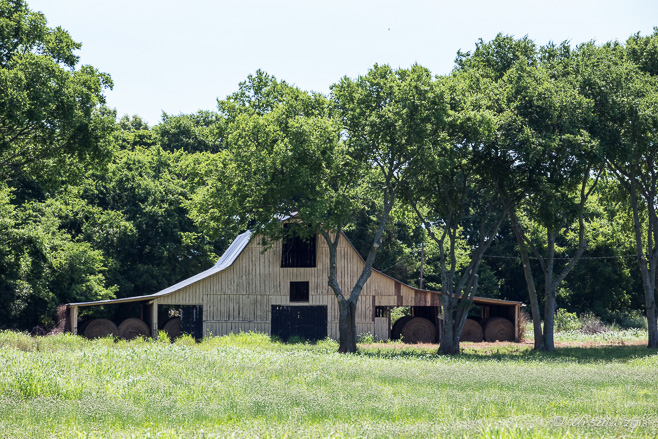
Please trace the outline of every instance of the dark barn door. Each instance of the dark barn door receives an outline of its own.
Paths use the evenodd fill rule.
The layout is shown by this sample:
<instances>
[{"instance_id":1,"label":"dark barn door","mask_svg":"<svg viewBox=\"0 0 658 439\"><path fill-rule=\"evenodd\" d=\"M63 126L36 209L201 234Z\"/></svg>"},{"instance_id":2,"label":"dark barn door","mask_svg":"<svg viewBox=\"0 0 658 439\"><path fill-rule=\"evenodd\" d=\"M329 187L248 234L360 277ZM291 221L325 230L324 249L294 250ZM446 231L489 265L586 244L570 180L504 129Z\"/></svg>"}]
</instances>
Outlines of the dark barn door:
<instances>
[{"instance_id":1,"label":"dark barn door","mask_svg":"<svg viewBox=\"0 0 658 439\"><path fill-rule=\"evenodd\" d=\"M201 340L203 337L203 309L202 305L183 305L181 308L181 333L192 335L197 340Z\"/></svg>"},{"instance_id":2,"label":"dark barn door","mask_svg":"<svg viewBox=\"0 0 658 439\"><path fill-rule=\"evenodd\" d=\"M327 337L327 306L292 306L272 305L271 322L271 334L285 340L289 339L290 337L297 336L307 340L321 340Z\"/></svg>"}]
</instances>

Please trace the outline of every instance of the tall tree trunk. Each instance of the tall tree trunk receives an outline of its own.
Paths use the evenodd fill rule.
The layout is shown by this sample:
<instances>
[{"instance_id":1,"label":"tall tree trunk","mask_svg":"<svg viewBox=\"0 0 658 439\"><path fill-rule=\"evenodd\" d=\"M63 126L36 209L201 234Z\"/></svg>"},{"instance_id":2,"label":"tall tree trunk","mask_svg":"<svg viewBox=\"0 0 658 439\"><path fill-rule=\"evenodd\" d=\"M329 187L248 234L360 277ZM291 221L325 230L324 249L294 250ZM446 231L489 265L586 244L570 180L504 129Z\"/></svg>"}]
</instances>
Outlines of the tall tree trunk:
<instances>
[{"instance_id":1,"label":"tall tree trunk","mask_svg":"<svg viewBox=\"0 0 658 439\"><path fill-rule=\"evenodd\" d=\"M339 302L339 353L353 353L357 351L356 340L357 336L356 317L356 309L359 297L365 285L371 274L376 255L381 243L383 232L395 200L395 192L393 188L390 193L386 192L384 196L384 209L377 229L374 235L370 250L366 258L361 274L352 288L349 298L345 297L338 282L337 271L337 251L342 231L339 226L335 232L333 240L329 231L324 230L320 231L329 248L329 271L328 284Z\"/></svg>"},{"instance_id":2,"label":"tall tree trunk","mask_svg":"<svg viewBox=\"0 0 658 439\"><path fill-rule=\"evenodd\" d=\"M446 306L442 306L442 328L439 348L437 353L440 355L455 355L459 353L459 339L457 335L455 337L453 311Z\"/></svg>"},{"instance_id":3,"label":"tall tree trunk","mask_svg":"<svg viewBox=\"0 0 658 439\"><path fill-rule=\"evenodd\" d=\"M448 275L442 276L444 286L441 295L442 315L441 330L441 341L437 354L444 355L454 355L459 354L459 344L462 330L473 302L473 298L477 292L479 277L477 273L483 256L491 244L504 219L507 215L507 210L505 210L494 225L487 230L484 223L481 224L481 241L471 257L472 260L457 284L454 280L456 262L455 255L455 234L450 233L450 250L451 268ZM445 257L443 251L443 241L437 240L442 252L442 272L445 273ZM436 237L431 232L429 236Z\"/></svg>"},{"instance_id":4,"label":"tall tree trunk","mask_svg":"<svg viewBox=\"0 0 658 439\"><path fill-rule=\"evenodd\" d=\"M596 182L590 189L586 190L587 179L584 179L581 188L579 218L579 245L575 254L559 274L555 276L555 244L559 231L546 230L547 241L546 246L546 258L542 257L538 250L524 234L513 212L510 216L521 254L525 278L531 303L533 318L533 326L535 338L535 350L555 351L554 336L554 316L557 304L557 288L571 271L582 256L587 245L585 238L584 209L585 203L595 186ZM541 267L544 277L544 297L545 301L544 312L544 326L542 331L539 316L539 306L527 251L526 244L531 248Z\"/></svg>"},{"instance_id":5,"label":"tall tree trunk","mask_svg":"<svg viewBox=\"0 0 658 439\"><path fill-rule=\"evenodd\" d=\"M356 313L356 303L343 298L339 300L339 348L338 352L343 353L355 353L357 350L356 340L357 340Z\"/></svg>"},{"instance_id":6,"label":"tall tree trunk","mask_svg":"<svg viewBox=\"0 0 658 439\"><path fill-rule=\"evenodd\" d=\"M516 216L512 213L510 216L515 236L518 244L522 262L527 289L530 301L534 336L534 349L540 351L544 351L544 341L541 323L541 314L534 278L530 264L530 259Z\"/></svg>"},{"instance_id":7,"label":"tall tree trunk","mask_svg":"<svg viewBox=\"0 0 658 439\"><path fill-rule=\"evenodd\" d=\"M645 295L645 303L648 328L648 348L658 348L658 324L656 314L656 306L655 297L656 281L655 276L651 276L652 270L655 274L656 255L655 254L657 250L652 248L652 226L658 226L656 219L655 210L649 207L649 227L647 251L645 255L639 211L639 203L637 193L637 187L636 176L633 168L630 180L631 201L633 213L633 220L636 244L637 260L641 274L642 282ZM651 196L656 194L652 191ZM647 262L647 255L649 259Z\"/></svg>"},{"instance_id":8,"label":"tall tree trunk","mask_svg":"<svg viewBox=\"0 0 658 439\"><path fill-rule=\"evenodd\" d=\"M556 307L556 290L552 291L547 291L545 298L544 317L543 340L543 351L555 351L554 336L554 318Z\"/></svg>"},{"instance_id":9,"label":"tall tree trunk","mask_svg":"<svg viewBox=\"0 0 658 439\"><path fill-rule=\"evenodd\" d=\"M658 348L658 321L656 313L657 311L655 300L653 302L647 297L646 304L647 313L648 331L648 348Z\"/></svg>"},{"instance_id":10,"label":"tall tree trunk","mask_svg":"<svg viewBox=\"0 0 658 439\"><path fill-rule=\"evenodd\" d=\"M545 261L543 265L544 277L544 302L544 325L543 329L544 351L555 351L554 338L554 317L556 309L556 305L557 283L554 279L555 250L556 234L547 228L546 234L547 236L547 253Z\"/></svg>"}]
</instances>

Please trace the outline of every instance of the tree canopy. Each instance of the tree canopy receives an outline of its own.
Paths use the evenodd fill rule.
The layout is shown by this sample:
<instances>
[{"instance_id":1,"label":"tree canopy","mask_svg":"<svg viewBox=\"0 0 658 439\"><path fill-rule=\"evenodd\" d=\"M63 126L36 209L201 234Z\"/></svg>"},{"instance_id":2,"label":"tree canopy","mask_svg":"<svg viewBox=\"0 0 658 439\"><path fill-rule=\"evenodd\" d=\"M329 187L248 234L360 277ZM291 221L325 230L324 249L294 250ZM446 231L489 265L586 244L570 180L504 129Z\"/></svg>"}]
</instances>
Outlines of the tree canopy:
<instances>
[{"instance_id":1,"label":"tree canopy","mask_svg":"<svg viewBox=\"0 0 658 439\"><path fill-rule=\"evenodd\" d=\"M82 46L73 40L63 28L49 28L43 14L31 11L24 0L1 0L0 5L0 121L0 176L7 178L25 173L60 172L70 160L86 160L106 157L108 146L107 140L114 123L114 114L102 106L105 102L103 91L112 86L111 77L86 64L77 68L78 58L74 52Z\"/></svg>"},{"instance_id":2,"label":"tree canopy","mask_svg":"<svg viewBox=\"0 0 658 439\"><path fill-rule=\"evenodd\" d=\"M552 319L557 306L607 315L641 307L648 317L650 347L658 343L655 295L658 272L658 161L656 143L658 128L658 29L650 36L632 35L626 42L536 45L531 39L500 34L490 41L479 40L472 51L458 53L452 73L437 77L420 65L400 69L378 64L357 78L338 78L326 95L305 91L259 70L240 83L236 92L218 101L216 110L174 115L163 113L161 121L152 128L137 115L117 117L105 104L104 93L113 86L110 77L91 66L79 65L79 44L63 29L49 27L43 14L30 10L25 0L0 0L0 306L0 326L24 329L55 324L57 306L63 303L150 294L210 267L238 232L248 228L269 244L288 235L321 237L330 250L329 285L340 306L340 351L356 351L355 307L373 268L377 268L412 286L419 286L420 252L423 248L425 285L441 291L442 354L459 353L459 337L474 294L528 301L532 307L536 348L552 349ZM364 268L350 288L337 284L337 251L343 233L347 233L365 260Z\"/></svg>"}]
</instances>

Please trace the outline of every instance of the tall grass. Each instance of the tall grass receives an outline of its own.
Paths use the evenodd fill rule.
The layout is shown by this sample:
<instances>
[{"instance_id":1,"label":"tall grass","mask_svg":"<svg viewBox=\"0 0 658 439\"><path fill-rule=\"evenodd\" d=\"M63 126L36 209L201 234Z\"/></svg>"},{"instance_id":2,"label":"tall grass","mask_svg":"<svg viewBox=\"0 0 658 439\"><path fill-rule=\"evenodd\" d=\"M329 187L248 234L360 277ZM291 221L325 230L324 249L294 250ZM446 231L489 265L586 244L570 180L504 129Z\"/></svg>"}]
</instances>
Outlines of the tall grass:
<instances>
[{"instance_id":1,"label":"tall grass","mask_svg":"<svg viewBox=\"0 0 658 439\"><path fill-rule=\"evenodd\" d=\"M108 339L91 341L68 335L31 339L12 333L0 332L0 437L357 437L471 437L504 438L560 436L581 437L605 436L654 437L658 432L658 395L654 390L658 377L658 351L632 346L583 349L563 349L554 354L540 354L520 346L480 349L475 345L468 346L462 356L452 358L438 357L432 351L416 348L365 348L357 355L336 354L337 344L329 340L316 343L290 344L273 342L263 334L243 334L207 339L197 345L184 340L174 343L146 341L118 342Z\"/></svg>"}]
</instances>

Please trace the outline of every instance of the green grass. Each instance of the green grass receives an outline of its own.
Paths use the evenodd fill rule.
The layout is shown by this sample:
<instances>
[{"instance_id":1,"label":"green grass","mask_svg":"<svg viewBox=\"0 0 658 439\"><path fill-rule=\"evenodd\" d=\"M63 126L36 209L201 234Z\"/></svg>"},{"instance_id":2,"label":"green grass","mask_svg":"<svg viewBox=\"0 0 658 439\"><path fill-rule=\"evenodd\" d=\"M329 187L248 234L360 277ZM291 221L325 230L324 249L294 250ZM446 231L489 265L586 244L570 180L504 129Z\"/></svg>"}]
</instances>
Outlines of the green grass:
<instances>
[{"instance_id":1,"label":"green grass","mask_svg":"<svg viewBox=\"0 0 658 439\"><path fill-rule=\"evenodd\" d=\"M639 328L624 328L606 327L605 331L596 333L588 333L581 330L564 330L554 332L554 338L555 342L598 343L606 343L604 344L616 343L621 344L629 342L647 341L647 330ZM527 323L523 338L527 340L534 340L534 336L532 324Z\"/></svg>"},{"instance_id":2,"label":"green grass","mask_svg":"<svg viewBox=\"0 0 658 439\"><path fill-rule=\"evenodd\" d=\"M556 342L597 342L601 343L618 342L633 342L647 339L647 329L642 329L632 328L630 329L623 329L611 330L603 332L590 334L575 330L556 332L554 335Z\"/></svg>"},{"instance_id":3,"label":"green grass","mask_svg":"<svg viewBox=\"0 0 658 439\"><path fill-rule=\"evenodd\" d=\"M437 357L433 350L385 345L363 348L358 355L339 355L334 341L305 344L279 344L260 334L243 334L209 339L195 345L184 339L173 344L147 341L117 342L106 340L89 341L69 335L40 338L0 331L0 437L240 437L476 437L491 438L544 437L655 437L658 433L658 351L639 346L564 348L550 354L532 352L526 345L481 348L474 344L465 344L462 356L451 358Z\"/></svg>"}]
</instances>

